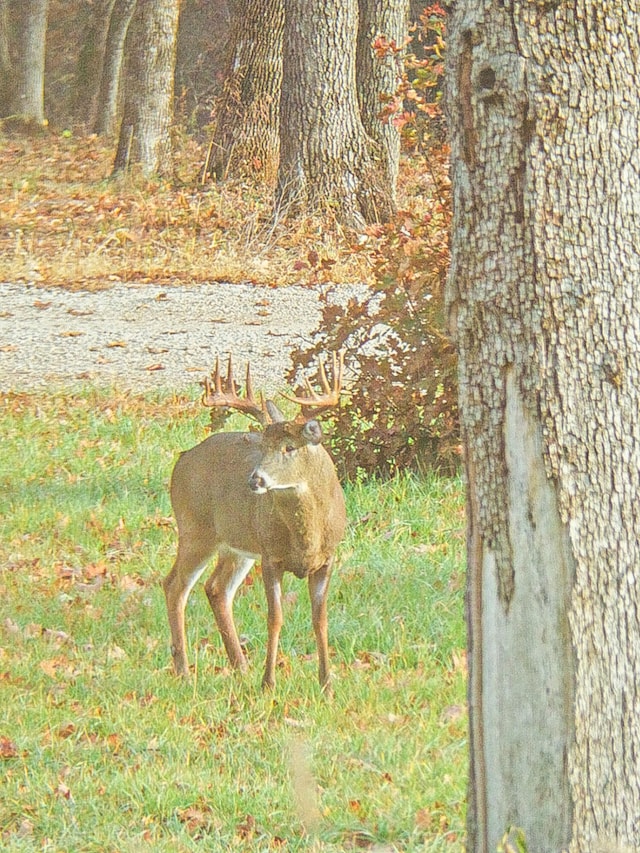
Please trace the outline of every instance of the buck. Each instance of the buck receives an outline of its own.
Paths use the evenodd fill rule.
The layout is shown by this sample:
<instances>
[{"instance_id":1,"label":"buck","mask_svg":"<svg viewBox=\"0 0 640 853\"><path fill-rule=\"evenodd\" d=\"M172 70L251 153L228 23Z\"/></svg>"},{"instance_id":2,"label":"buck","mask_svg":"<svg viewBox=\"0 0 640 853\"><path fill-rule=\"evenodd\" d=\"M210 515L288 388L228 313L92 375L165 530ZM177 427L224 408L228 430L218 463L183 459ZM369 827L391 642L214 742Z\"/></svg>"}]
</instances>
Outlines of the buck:
<instances>
[{"instance_id":1,"label":"buck","mask_svg":"<svg viewBox=\"0 0 640 853\"><path fill-rule=\"evenodd\" d=\"M301 418L287 421L272 400L257 402L253 393L249 364L247 368L245 391L242 397L233 377L231 357L224 381L217 361L214 374L205 380L203 403L215 411L236 409L257 419L263 431L217 433L180 455L171 477L171 499L179 534L176 562L163 582L171 634L173 663L177 675L188 675L185 630L185 607L191 591L214 553L218 553L215 569L204 585L230 664L243 671L248 665L233 621L233 597L256 561L260 558L268 608L268 634L263 689L274 687L279 636L283 620L281 582L285 571L307 579L318 655L319 682L324 692L330 689L327 617L327 595L336 546L342 538L346 522L344 497L332 460L322 445L322 428L313 415L337 405L342 383L343 359L334 357L331 386L321 362L318 370L323 393L318 395L307 381L308 396L287 397L301 407Z\"/></svg>"}]
</instances>

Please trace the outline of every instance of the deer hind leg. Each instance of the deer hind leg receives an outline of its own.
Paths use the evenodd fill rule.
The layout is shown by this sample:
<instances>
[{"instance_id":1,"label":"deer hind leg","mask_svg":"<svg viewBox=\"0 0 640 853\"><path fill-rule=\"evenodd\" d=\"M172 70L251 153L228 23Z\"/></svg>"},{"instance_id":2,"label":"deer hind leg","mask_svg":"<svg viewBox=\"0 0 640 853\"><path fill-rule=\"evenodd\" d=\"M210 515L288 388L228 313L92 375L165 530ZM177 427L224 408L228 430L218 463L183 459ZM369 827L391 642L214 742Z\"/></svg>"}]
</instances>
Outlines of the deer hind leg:
<instances>
[{"instance_id":1,"label":"deer hind leg","mask_svg":"<svg viewBox=\"0 0 640 853\"><path fill-rule=\"evenodd\" d=\"M192 545L186 538L180 538L178 546L178 553L173 567L163 582L168 617L171 633L171 649L175 672L181 676L188 676L188 660L186 652L185 617L185 609L188 598L193 587L205 569L207 562L214 550L214 546Z\"/></svg>"},{"instance_id":2,"label":"deer hind leg","mask_svg":"<svg viewBox=\"0 0 640 853\"><path fill-rule=\"evenodd\" d=\"M230 662L233 667L242 670L246 670L247 664L236 630L232 611L235 594L254 564L255 560L253 556L232 552L225 552L219 556L215 571L205 584L205 590L227 653Z\"/></svg>"},{"instance_id":3,"label":"deer hind leg","mask_svg":"<svg viewBox=\"0 0 640 853\"><path fill-rule=\"evenodd\" d=\"M283 623L282 608L282 592L281 583L283 571L276 565L272 565L263 559L262 572L268 607L268 632L266 661L262 684L263 689L272 689L275 684L275 672L280 632Z\"/></svg>"},{"instance_id":4,"label":"deer hind leg","mask_svg":"<svg viewBox=\"0 0 640 853\"><path fill-rule=\"evenodd\" d=\"M321 568L309 576L308 580L309 594L311 603L312 619L316 640L318 656L318 670L319 682L325 695L331 695L329 659L327 606L328 590L332 567L332 559Z\"/></svg>"}]
</instances>

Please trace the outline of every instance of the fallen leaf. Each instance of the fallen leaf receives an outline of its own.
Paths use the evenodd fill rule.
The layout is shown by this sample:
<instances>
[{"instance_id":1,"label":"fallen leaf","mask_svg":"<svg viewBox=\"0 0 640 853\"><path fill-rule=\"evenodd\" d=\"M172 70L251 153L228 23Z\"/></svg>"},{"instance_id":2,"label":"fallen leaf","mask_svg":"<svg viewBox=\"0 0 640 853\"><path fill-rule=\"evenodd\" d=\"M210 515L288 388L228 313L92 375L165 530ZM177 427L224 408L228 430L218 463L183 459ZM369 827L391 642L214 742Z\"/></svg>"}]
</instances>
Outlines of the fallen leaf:
<instances>
[{"instance_id":1,"label":"fallen leaf","mask_svg":"<svg viewBox=\"0 0 640 853\"><path fill-rule=\"evenodd\" d=\"M73 309L68 309L67 313L73 316L79 317L84 316L88 316L96 313L92 310L85 310L75 309L71 308Z\"/></svg>"},{"instance_id":2,"label":"fallen leaf","mask_svg":"<svg viewBox=\"0 0 640 853\"><path fill-rule=\"evenodd\" d=\"M19 347L16 345L11 344L8 344L0 346L0 352L13 352L18 351Z\"/></svg>"},{"instance_id":3,"label":"fallen leaf","mask_svg":"<svg viewBox=\"0 0 640 853\"><path fill-rule=\"evenodd\" d=\"M147 346L147 351L151 354L160 354L165 353L169 351L168 348L164 347Z\"/></svg>"},{"instance_id":4,"label":"fallen leaf","mask_svg":"<svg viewBox=\"0 0 640 853\"><path fill-rule=\"evenodd\" d=\"M457 722L465 716L466 712L465 706L461 705L450 705L443 710L441 716L441 722Z\"/></svg>"},{"instance_id":5,"label":"fallen leaf","mask_svg":"<svg viewBox=\"0 0 640 853\"><path fill-rule=\"evenodd\" d=\"M56 796L63 799L72 800L71 790L64 782L60 782L54 790Z\"/></svg>"},{"instance_id":6,"label":"fallen leaf","mask_svg":"<svg viewBox=\"0 0 640 853\"><path fill-rule=\"evenodd\" d=\"M106 344L107 348L124 348L128 345L126 341L120 340L115 340L109 342Z\"/></svg>"},{"instance_id":7,"label":"fallen leaf","mask_svg":"<svg viewBox=\"0 0 640 853\"><path fill-rule=\"evenodd\" d=\"M205 803L201 804L197 803L183 809L179 809L176 813L178 820L184 825L187 832L192 835L206 831L210 831L215 825L215 818L213 810L209 805Z\"/></svg>"},{"instance_id":8,"label":"fallen leaf","mask_svg":"<svg viewBox=\"0 0 640 853\"><path fill-rule=\"evenodd\" d=\"M255 835L257 828L257 823L253 815L247 814L244 822L237 825L236 828L236 834L241 838L247 840L251 839Z\"/></svg>"},{"instance_id":9,"label":"fallen leaf","mask_svg":"<svg viewBox=\"0 0 640 853\"><path fill-rule=\"evenodd\" d=\"M55 678L59 669L61 665L61 662L59 658L41 660L39 665L41 670L47 675L53 678Z\"/></svg>"},{"instance_id":10,"label":"fallen leaf","mask_svg":"<svg viewBox=\"0 0 640 853\"><path fill-rule=\"evenodd\" d=\"M0 736L0 759L9 759L18 757L19 753L16 744L6 736Z\"/></svg>"},{"instance_id":11,"label":"fallen leaf","mask_svg":"<svg viewBox=\"0 0 640 853\"><path fill-rule=\"evenodd\" d=\"M49 640L53 641L57 643L68 643L72 642L71 636L65 632L61 630L56 630L47 628L42 630L42 636Z\"/></svg>"},{"instance_id":12,"label":"fallen leaf","mask_svg":"<svg viewBox=\"0 0 640 853\"><path fill-rule=\"evenodd\" d=\"M107 746L115 753L119 753L122 743L120 736L116 733L110 733L106 738Z\"/></svg>"},{"instance_id":13,"label":"fallen leaf","mask_svg":"<svg viewBox=\"0 0 640 853\"><path fill-rule=\"evenodd\" d=\"M85 332L74 330L70 330L68 331L61 332L60 331L59 336L64 337L72 337L70 338L82 336Z\"/></svg>"},{"instance_id":14,"label":"fallen leaf","mask_svg":"<svg viewBox=\"0 0 640 853\"><path fill-rule=\"evenodd\" d=\"M154 371L165 370L164 365L160 363L155 363L157 364L153 364L146 367L145 370L150 371Z\"/></svg>"},{"instance_id":15,"label":"fallen leaf","mask_svg":"<svg viewBox=\"0 0 640 853\"><path fill-rule=\"evenodd\" d=\"M113 661L126 659L127 655L125 651L121 647L114 645L108 649L107 654L107 659Z\"/></svg>"},{"instance_id":16,"label":"fallen leaf","mask_svg":"<svg viewBox=\"0 0 640 853\"><path fill-rule=\"evenodd\" d=\"M66 739L75 733L76 727L73 722L69 722L59 728L56 733L58 737L62 739Z\"/></svg>"},{"instance_id":17,"label":"fallen leaf","mask_svg":"<svg viewBox=\"0 0 640 853\"><path fill-rule=\"evenodd\" d=\"M39 310L46 310L52 305L52 301L43 301L37 300L33 302L33 306Z\"/></svg>"},{"instance_id":18,"label":"fallen leaf","mask_svg":"<svg viewBox=\"0 0 640 853\"><path fill-rule=\"evenodd\" d=\"M88 565L83 568L82 572L85 579L90 580L99 577L105 576L107 573L107 565L101 561L97 563L93 563Z\"/></svg>"},{"instance_id":19,"label":"fallen leaf","mask_svg":"<svg viewBox=\"0 0 640 853\"><path fill-rule=\"evenodd\" d=\"M131 592L132 591L137 590L144 586L144 582L142 578L125 575L120 578L118 584L119 588L125 591Z\"/></svg>"},{"instance_id":20,"label":"fallen leaf","mask_svg":"<svg viewBox=\"0 0 640 853\"><path fill-rule=\"evenodd\" d=\"M17 837L22 838L30 837L34 835L34 824L28 818L24 818L20 823L15 833Z\"/></svg>"}]
</instances>

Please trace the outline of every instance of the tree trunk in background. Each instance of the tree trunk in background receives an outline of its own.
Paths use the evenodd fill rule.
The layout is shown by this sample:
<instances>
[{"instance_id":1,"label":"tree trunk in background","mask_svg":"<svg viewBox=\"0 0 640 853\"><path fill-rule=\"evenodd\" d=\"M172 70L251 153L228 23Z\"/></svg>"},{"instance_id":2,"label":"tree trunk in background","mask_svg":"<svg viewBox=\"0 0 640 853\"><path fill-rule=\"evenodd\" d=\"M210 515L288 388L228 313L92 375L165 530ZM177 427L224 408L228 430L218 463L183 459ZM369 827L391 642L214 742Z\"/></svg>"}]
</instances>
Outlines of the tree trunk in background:
<instances>
[{"instance_id":1,"label":"tree trunk in background","mask_svg":"<svg viewBox=\"0 0 640 853\"><path fill-rule=\"evenodd\" d=\"M260 175L268 180L276 178L279 150L279 113L282 76L282 42L284 22L283 0L238 0L232 6L233 22L232 38L234 46L223 93L216 114L216 120L207 172L215 175L218 180L231 176Z\"/></svg>"},{"instance_id":2,"label":"tree trunk in background","mask_svg":"<svg viewBox=\"0 0 640 853\"><path fill-rule=\"evenodd\" d=\"M471 760L468 849L480 853L492 852L509 825L521 826L531 853L636 851L640 836L640 286L640 146L640 101L636 95L640 58L637 0L546 3L458 0L448 27L448 105L451 131L454 216L449 305L459 351L460 406L468 483L468 590Z\"/></svg>"},{"instance_id":3,"label":"tree trunk in background","mask_svg":"<svg viewBox=\"0 0 640 853\"><path fill-rule=\"evenodd\" d=\"M9 47L10 36L9 27L8 0L0 0L0 118L9 115L11 111L11 87L10 83L13 75Z\"/></svg>"},{"instance_id":4,"label":"tree trunk in background","mask_svg":"<svg viewBox=\"0 0 640 853\"><path fill-rule=\"evenodd\" d=\"M101 136L113 136L116 128L120 88L124 58L124 47L131 20L136 9L137 0L115 0L109 19L109 26L104 51L96 111L96 119L93 131Z\"/></svg>"},{"instance_id":5,"label":"tree trunk in background","mask_svg":"<svg viewBox=\"0 0 640 853\"><path fill-rule=\"evenodd\" d=\"M140 163L143 174L169 175L172 170L172 147L170 133L173 114L174 75L179 1L174 0L138 0L135 28L127 43L127 57L128 63L124 109L113 173L127 169L131 163Z\"/></svg>"},{"instance_id":6,"label":"tree trunk in background","mask_svg":"<svg viewBox=\"0 0 640 853\"><path fill-rule=\"evenodd\" d=\"M76 69L73 103L73 115L89 129L93 123L98 88L100 83L106 35L114 0L97 0L97 2L83 4L81 8L81 20L75 25L83 27L84 35Z\"/></svg>"},{"instance_id":7,"label":"tree trunk in background","mask_svg":"<svg viewBox=\"0 0 640 853\"><path fill-rule=\"evenodd\" d=\"M131 20L135 10L137 0L115 0L110 17L105 46L97 105L97 112L94 130L98 135L112 136L115 130L118 111L120 85L123 63L125 42Z\"/></svg>"},{"instance_id":8,"label":"tree trunk in background","mask_svg":"<svg viewBox=\"0 0 640 853\"><path fill-rule=\"evenodd\" d=\"M355 0L285 0L285 20L280 131L280 160L276 206L281 211L288 209L331 211L341 220L354 225L387 219L393 210L391 187L382 165L374 159L375 146L365 133L357 103L355 69L358 12Z\"/></svg>"},{"instance_id":9,"label":"tree trunk in background","mask_svg":"<svg viewBox=\"0 0 640 853\"><path fill-rule=\"evenodd\" d=\"M384 96L392 97L396 91L402 74L402 58L404 51L378 59L372 47L372 42L381 35L394 42L398 48L402 47L408 32L408 0L359 0L359 23L356 71L358 96L363 124L368 135L379 144L384 161L392 196L395 202L396 183L398 174L400 151L400 136L396 127L390 122L382 122L378 117L383 105Z\"/></svg>"},{"instance_id":10,"label":"tree trunk in background","mask_svg":"<svg viewBox=\"0 0 640 853\"><path fill-rule=\"evenodd\" d=\"M43 124L45 120L44 109L44 90L45 46L48 0L21 0L11 8L15 15L13 81L13 88L11 112L21 118Z\"/></svg>"}]
</instances>

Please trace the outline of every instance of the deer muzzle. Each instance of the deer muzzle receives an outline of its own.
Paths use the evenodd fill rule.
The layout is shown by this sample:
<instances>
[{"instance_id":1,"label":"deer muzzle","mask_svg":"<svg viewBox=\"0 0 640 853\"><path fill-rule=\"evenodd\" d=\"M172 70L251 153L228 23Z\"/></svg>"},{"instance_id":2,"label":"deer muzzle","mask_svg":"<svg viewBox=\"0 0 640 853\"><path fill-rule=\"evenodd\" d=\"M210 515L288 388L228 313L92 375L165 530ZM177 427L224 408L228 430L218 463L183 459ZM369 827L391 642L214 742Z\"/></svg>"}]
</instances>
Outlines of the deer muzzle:
<instances>
[{"instance_id":1,"label":"deer muzzle","mask_svg":"<svg viewBox=\"0 0 640 853\"><path fill-rule=\"evenodd\" d=\"M269 483L266 475L257 468L255 468L251 473L248 479L249 488L256 494L265 494L269 489Z\"/></svg>"}]
</instances>

